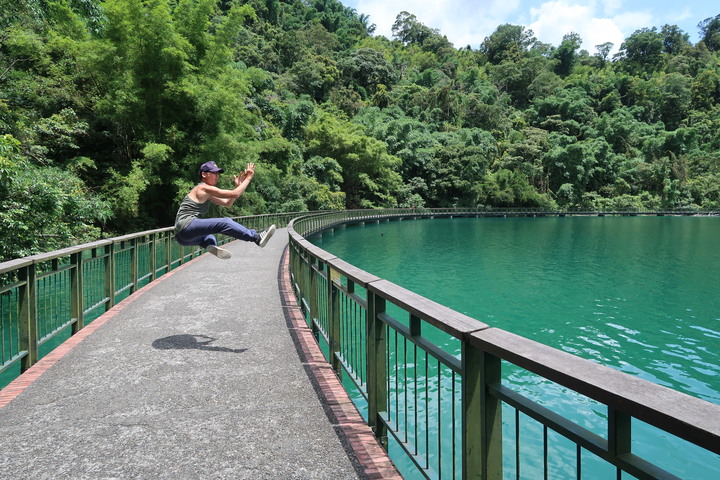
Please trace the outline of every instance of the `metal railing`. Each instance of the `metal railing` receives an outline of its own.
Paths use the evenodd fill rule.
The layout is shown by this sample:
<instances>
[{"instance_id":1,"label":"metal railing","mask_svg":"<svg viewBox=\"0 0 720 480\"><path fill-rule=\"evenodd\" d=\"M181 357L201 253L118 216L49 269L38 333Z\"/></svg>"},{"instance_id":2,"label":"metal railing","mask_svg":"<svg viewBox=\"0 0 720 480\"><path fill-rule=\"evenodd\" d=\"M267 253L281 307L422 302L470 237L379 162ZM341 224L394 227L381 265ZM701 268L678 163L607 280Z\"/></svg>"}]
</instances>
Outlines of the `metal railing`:
<instances>
[{"instance_id":1,"label":"metal railing","mask_svg":"<svg viewBox=\"0 0 720 480\"><path fill-rule=\"evenodd\" d=\"M14 367L21 374L43 357L43 346L50 348L60 339L75 333L120 301L152 281L202 253L198 247L182 247L174 241L173 226L103 240L0 263L0 374ZM235 219L249 228L261 230L273 223L284 227L298 212L240 217ZM219 236L217 241L225 243L232 238Z\"/></svg>"},{"instance_id":2,"label":"metal railing","mask_svg":"<svg viewBox=\"0 0 720 480\"><path fill-rule=\"evenodd\" d=\"M586 478L590 472L609 468L611 473L600 478L675 479L680 478L655 457L644 458L637 431L659 438L672 436L679 444L697 448L715 475L720 468L720 406L687 395L543 345L472 319L362 270L306 241L306 237L350 223L387 221L442 216L534 215L559 212L442 210L393 209L389 210L331 212L294 219L289 226L291 279L300 307L334 369L357 393L356 403L395 461L406 462L427 478ZM573 415L548 409L538 398L507 381L507 372L519 370L537 376L541 392L556 389L575 402ZM631 212L635 214L695 214L699 212ZM675 452L661 452L670 459ZM589 414L577 413L589 408Z\"/></svg>"}]
</instances>

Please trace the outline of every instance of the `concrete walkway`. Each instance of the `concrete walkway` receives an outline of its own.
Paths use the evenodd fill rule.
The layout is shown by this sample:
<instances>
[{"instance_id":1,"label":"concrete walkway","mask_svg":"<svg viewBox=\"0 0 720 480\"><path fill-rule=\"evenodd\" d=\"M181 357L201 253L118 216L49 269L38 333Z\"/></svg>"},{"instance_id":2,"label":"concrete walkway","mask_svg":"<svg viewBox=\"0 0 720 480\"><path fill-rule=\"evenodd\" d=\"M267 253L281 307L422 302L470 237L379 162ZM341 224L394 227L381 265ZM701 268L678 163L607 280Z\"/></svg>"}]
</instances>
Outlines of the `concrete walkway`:
<instances>
[{"instance_id":1,"label":"concrete walkway","mask_svg":"<svg viewBox=\"0 0 720 480\"><path fill-rule=\"evenodd\" d=\"M287 231L280 229L264 250L239 240L226 246L234 256L226 262L206 254L169 273L124 301L84 329L2 391L0 401L0 479L320 479L399 478L319 354L290 294L286 271Z\"/></svg>"}]
</instances>

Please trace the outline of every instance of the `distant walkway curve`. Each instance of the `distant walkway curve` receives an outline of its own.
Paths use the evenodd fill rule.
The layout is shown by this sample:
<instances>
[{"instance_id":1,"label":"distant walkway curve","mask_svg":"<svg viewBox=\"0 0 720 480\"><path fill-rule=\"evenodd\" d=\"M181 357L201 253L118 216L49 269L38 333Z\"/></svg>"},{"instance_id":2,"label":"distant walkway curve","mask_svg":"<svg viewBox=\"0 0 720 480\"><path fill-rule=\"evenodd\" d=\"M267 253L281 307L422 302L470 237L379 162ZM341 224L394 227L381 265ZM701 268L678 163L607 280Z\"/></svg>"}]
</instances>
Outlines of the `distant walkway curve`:
<instances>
[{"instance_id":1,"label":"distant walkway curve","mask_svg":"<svg viewBox=\"0 0 720 480\"><path fill-rule=\"evenodd\" d=\"M0 392L0 478L29 479L171 478L176 479L397 479L401 478L348 397L318 347L297 306L289 279L286 229L281 229L264 250L241 241L227 244L234 257L226 262L204 254L156 280L121 302L58 347Z\"/></svg>"}]
</instances>

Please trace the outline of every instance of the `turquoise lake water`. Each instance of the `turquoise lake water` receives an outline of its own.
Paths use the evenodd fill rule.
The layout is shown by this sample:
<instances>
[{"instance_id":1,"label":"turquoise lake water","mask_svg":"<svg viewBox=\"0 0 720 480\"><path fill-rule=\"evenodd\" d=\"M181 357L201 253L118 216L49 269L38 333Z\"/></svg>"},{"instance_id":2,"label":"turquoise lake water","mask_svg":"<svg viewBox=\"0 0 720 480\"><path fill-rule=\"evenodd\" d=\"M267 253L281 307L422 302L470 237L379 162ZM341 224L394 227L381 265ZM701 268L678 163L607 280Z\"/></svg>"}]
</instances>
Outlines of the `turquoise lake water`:
<instances>
[{"instance_id":1,"label":"turquoise lake water","mask_svg":"<svg viewBox=\"0 0 720 480\"><path fill-rule=\"evenodd\" d=\"M493 218L441 219L385 222L346 227L313 239L313 243L358 267L486 323L720 405L720 217L541 217L537 218ZM694 451L694 446L682 445L680 458L659 458L660 465L683 478L720 478L718 457ZM576 401L560 388L542 391L542 403L560 411L577 408ZM666 445L639 441L633 451L649 458L664 457ZM538 380L520 372L510 372L506 380L531 394ZM615 478L610 470L591 478ZM653 430L645 425L632 426L638 432ZM572 478L572 472L559 472L557 478ZM603 416L592 404L588 409Z\"/></svg>"}]
</instances>

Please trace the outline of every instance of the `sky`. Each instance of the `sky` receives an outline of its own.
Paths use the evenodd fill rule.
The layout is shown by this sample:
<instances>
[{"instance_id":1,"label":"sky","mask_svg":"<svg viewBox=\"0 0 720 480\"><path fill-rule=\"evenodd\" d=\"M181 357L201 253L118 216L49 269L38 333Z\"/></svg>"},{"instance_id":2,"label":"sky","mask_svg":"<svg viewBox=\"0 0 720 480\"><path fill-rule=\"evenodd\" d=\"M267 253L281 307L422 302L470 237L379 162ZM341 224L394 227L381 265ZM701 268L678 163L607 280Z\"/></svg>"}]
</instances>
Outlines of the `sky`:
<instances>
[{"instance_id":1,"label":"sky","mask_svg":"<svg viewBox=\"0 0 720 480\"><path fill-rule=\"evenodd\" d=\"M579 34L583 42L581 48L592 54L598 53L595 46L608 42L614 43L612 53L616 53L625 39L639 29L657 27L658 31L665 24L676 25L689 35L691 43L697 43L699 37L697 25L705 19L720 14L720 4L712 0L550 0L340 0L344 5L369 16L369 24L376 24L375 34L392 38L391 28L399 12L406 11L415 16L419 22L431 28L437 29L451 41L457 49L467 46L477 49L484 39L495 31L498 26L505 24L520 25L532 30L539 41L559 47L564 35L573 32Z\"/></svg>"}]
</instances>

